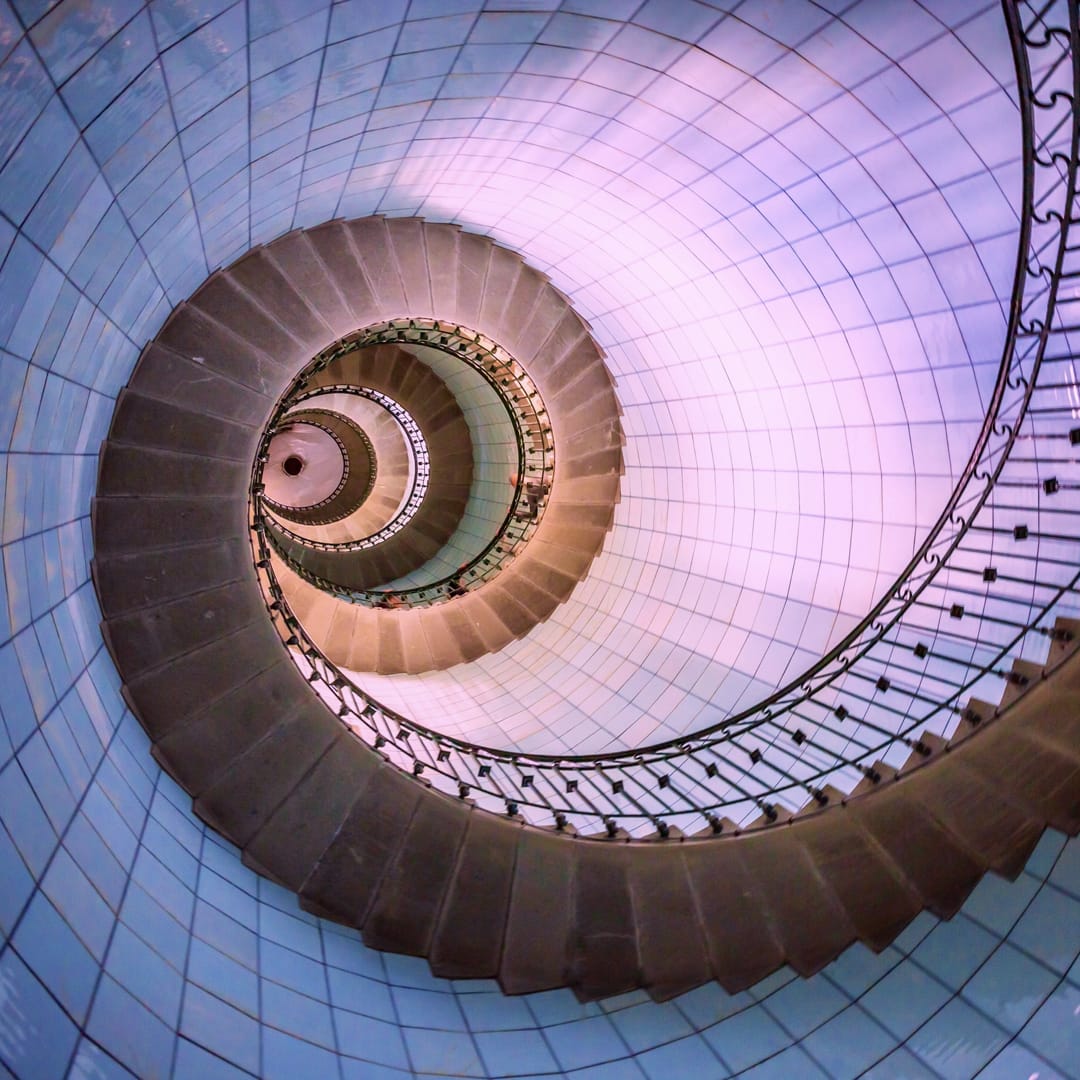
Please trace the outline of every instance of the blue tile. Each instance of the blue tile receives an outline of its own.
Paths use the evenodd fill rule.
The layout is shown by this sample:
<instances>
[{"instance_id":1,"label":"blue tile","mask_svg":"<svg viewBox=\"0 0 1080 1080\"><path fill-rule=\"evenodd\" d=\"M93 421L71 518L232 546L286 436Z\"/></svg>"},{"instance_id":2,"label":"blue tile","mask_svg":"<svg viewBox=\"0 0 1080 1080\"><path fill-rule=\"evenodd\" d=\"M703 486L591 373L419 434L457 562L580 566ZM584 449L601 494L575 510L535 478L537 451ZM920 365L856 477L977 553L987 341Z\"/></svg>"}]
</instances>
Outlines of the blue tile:
<instances>
[{"instance_id":1,"label":"blue tile","mask_svg":"<svg viewBox=\"0 0 1080 1080\"><path fill-rule=\"evenodd\" d=\"M793 1046L739 1075L746 1080L787 1080L792 1077L797 1077L801 1080L832 1080L799 1046Z\"/></svg>"},{"instance_id":2,"label":"blue tile","mask_svg":"<svg viewBox=\"0 0 1080 1080\"><path fill-rule=\"evenodd\" d=\"M182 970L187 949L188 934L186 928L182 926L142 888L132 881L128 887L120 914L121 920L139 937L156 951L175 969Z\"/></svg>"},{"instance_id":3,"label":"blue tile","mask_svg":"<svg viewBox=\"0 0 1080 1080\"><path fill-rule=\"evenodd\" d=\"M896 967L860 999L860 1005L886 1029L902 1041L923 1023L952 996L950 990L916 965L909 962Z\"/></svg>"},{"instance_id":4,"label":"blue tile","mask_svg":"<svg viewBox=\"0 0 1080 1080\"><path fill-rule=\"evenodd\" d=\"M296 1036L310 1043L315 1043L328 1048L334 1048L334 1032L330 1008L327 1004L297 993L275 983L264 980L262 984L262 1021L285 1032Z\"/></svg>"},{"instance_id":5,"label":"blue tile","mask_svg":"<svg viewBox=\"0 0 1080 1080\"><path fill-rule=\"evenodd\" d=\"M1080 1043L1080 988L1063 981L1056 990L1041 1007L1020 1034L1020 1042L1029 1048L1033 1049L1067 1076L1075 1075L1077 1056L1076 1048Z\"/></svg>"},{"instance_id":6,"label":"blue tile","mask_svg":"<svg viewBox=\"0 0 1080 1080\"><path fill-rule=\"evenodd\" d=\"M4 123L0 128L0 161L6 161L10 153L25 135L44 108L50 96L49 81L45 69L37 59L29 42L24 39L0 64L0 90L4 98Z\"/></svg>"},{"instance_id":7,"label":"blue tile","mask_svg":"<svg viewBox=\"0 0 1080 1080\"><path fill-rule=\"evenodd\" d=\"M996 945L996 940L992 935L961 913L951 921L938 926L912 954L921 965L950 987L957 989L965 982L983 962Z\"/></svg>"},{"instance_id":8,"label":"blue tile","mask_svg":"<svg viewBox=\"0 0 1080 1080\"><path fill-rule=\"evenodd\" d=\"M594 1016L546 1028L546 1032L549 1043L561 1067L567 1071L590 1065L623 1058L629 1056L629 1051L618 1035L610 1019L606 1016Z\"/></svg>"},{"instance_id":9,"label":"blue tile","mask_svg":"<svg viewBox=\"0 0 1080 1080\"><path fill-rule=\"evenodd\" d=\"M0 826L0 878L5 886L0 891L0 934L8 937L14 927L15 921L34 889L34 880L5 829Z\"/></svg>"},{"instance_id":10,"label":"blue tile","mask_svg":"<svg viewBox=\"0 0 1080 1080\"><path fill-rule=\"evenodd\" d=\"M397 1022L389 989L384 983L332 967L327 967L327 974L332 1002L336 1007L390 1022ZM483 1006L474 1012L471 1008L473 995L467 995L462 1002L471 1030L483 1030L487 1028ZM512 1026L523 1027L532 1026L532 1021L523 1003L517 1000L521 1013L517 1014L522 1022ZM499 995L498 1000L515 1001ZM474 995L480 998L488 995Z\"/></svg>"},{"instance_id":11,"label":"blue tile","mask_svg":"<svg viewBox=\"0 0 1080 1080\"><path fill-rule=\"evenodd\" d=\"M110 1052L137 1076L167 1075L171 1064L175 1037L173 1028L165 1024L108 976L104 974L98 987L86 1033L100 1045L108 1046Z\"/></svg>"},{"instance_id":12,"label":"blue tile","mask_svg":"<svg viewBox=\"0 0 1080 1080\"><path fill-rule=\"evenodd\" d=\"M12 761L0 773L0 822L4 825L30 870L36 875L40 874L56 845L56 836L17 762Z\"/></svg>"},{"instance_id":13,"label":"blue tile","mask_svg":"<svg viewBox=\"0 0 1080 1080\"><path fill-rule=\"evenodd\" d=\"M467 993L459 996L458 1003L464 1013L468 1028L474 1032L505 1031L534 1027L534 1021L524 998L507 996L498 991L487 993ZM357 980L362 984L349 996L350 983L345 983L342 994L347 1000L338 1000L335 986L340 983L342 974L330 969L331 988L335 995L335 1003L351 1009L367 1012L385 1019L392 1018L351 1004L349 999L359 1003L370 1000L370 987L380 985L368 980Z\"/></svg>"},{"instance_id":14,"label":"blue tile","mask_svg":"<svg viewBox=\"0 0 1080 1080\"><path fill-rule=\"evenodd\" d=\"M243 1080L253 1074L227 1062L181 1036L177 1042L176 1066L173 1076L176 1080Z\"/></svg>"},{"instance_id":15,"label":"blue tile","mask_svg":"<svg viewBox=\"0 0 1080 1080\"><path fill-rule=\"evenodd\" d=\"M104 969L125 989L171 1028L175 1028L179 1011L182 987L182 979L179 972L163 960L156 952L121 923L115 929Z\"/></svg>"},{"instance_id":16,"label":"blue tile","mask_svg":"<svg viewBox=\"0 0 1080 1080\"><path fill-rule=\"evenodd\" d=\"M1040 1080L1064 1080L1063 1074L1054 1069L1035 1053L1016 1043L1010 1043L979 1073L979 1080L1010 1080L1015 1077L1026 1078L1036 1077Z\"/></svg>"},{"instance_id":17,"label":"blue tile","mask_svg":"<svg viewBox=\"0 0 1080 1080\"><path fill-rule=\"evenodd\" d=\"M865 1012L853 1004L799 1043L834 1080L855 1077L890 1051L895 1045L893 1038Z\"/></svg>"},{"instance_id":18,"label":"blue tile","mask_svg":"<svg viewBox=\"0 0 1080 1080\"><path fill-rule=\"evenodd\" d=\"M894 1051L863 1074L864 1080L936 1080L936 1074L932 1072L908 1051L901 1047Z\"/></svg>"},{"instance_id":19,"label":"blue tile","mask_svg":"<svg viewBox=\"0 0 1080 1080\"><path fill-rule=\"evenodd\" d=\"M1035 956L1045 965L1061 975L1068 970L1080 952L1080 899L1076 899L1048 885L1040 890L1009 936L1011 943Z\"/></svg>"},{"instance_id":20,"label":"blue tile","mask_svg":"<svg viewBox=\"0 0 1080 1080\"><path fill-rule=\"evenodd\" d=\"M61 92L77 123L84 128L150 64L156 53L150 21L145 12L141 12L106 44L62 87Z\"/></svg>"},{"instance_id":21,"label":"blue tile","mask_svg":"<svg viewBox=\"0 0 1080 1080\"><path fill-rule=\"evenodd\" d=\"M346 1012L335 1010L335 1025L338 1035L338 1042L341 1052L347 1056L399 1069L408 1069L409 1065L401 1031L396 1025ZM354 1075L363 1075L363 1071L352 1070Z\"/></svg>"},{"instance_id":22,"label":"blue tile","mask_svg":"<svg viewBox=\"0 0 1080 1080\"><path fill-rule=\"evenodd\" d=\"M632 1052L636 1053L654 1046L681 1039L690 1034L692 1029L674 1003L656 1003L648 1002L616 1012L612 1016L613 1023Z\"/></svg>"},{"instance_id":23,"label":"blue tile","mask_svg":"<svg viewBox=\"0 0 1080 1080\"><path fill-rule=\"evenodd\" d=\"M65 1075L78 1037L77 1029L15 953L9 949L0 956L0 1056L21 1077L32 1077L36 1080L58 1080Z\"/></svg>"},{"instance_id":24,"label":"blue tile","mask_svg":"<svg viewBox=\"0 0 1080 1080\"><path fill-rule=\"evenodd\" d=\"M935 1072L948 1080L964 1080L975 1075L1008 1041L1008 1035L957 997L948 1003L928 1022L908 1039L907 1047Z\"/></svg>"},{"instance_id":25,"label":"blue tile","mask_svg":"<svg viewBox=\"0 0 1080 1080\"><path fill-rule=\"evenodd\" d=\"M256 1021L190 983L186 987L179 1031L183 1035L230 1062L251 1072L259 1073L259 1026Z\"/></svg>"},{"instance_id":26,"label":"blue tile","mask_svg":"<svg viewBox=\"0 0 1080 1080\"><path fill-rule=\"evenodd\" d=\"M450 993L418 990L405 988L394 988L393 996L397 1009L399 1021L404 1026L408 1026L456 1031L466 1030L465 1022L454 995Z\"/></svg>"},{"instance_id":27,"label":"blue tile","mask_svg":"<svg viewBox=\"0 0 1080 1080\"><path fill-rule=\"evenodd\" d=\"M84 1022L100 967L49 901L39 892L35 896L22 919L13 940L20 956L78 1023Z\"/></svg>"},{"instance_id":28,"label":"blue tile","mask_svg":"<svg viewBox=\"0 0 1080 1080\"><path fill-rule=\"evenodd\" d=\"M485 1071L477 1052L475 1044L470 1034L403 1027L402 1031L408 1048L410 1062L414 1070L422 1073L427 1072L466 1077L484 1077Z\"/></svg>"},{"instance_id":29,"label":"blue tile","mask_svg":"<svg viewBox=\"0 0 1080 1080\"><path fill-rule=\"evenodd\" d=\"M338 1064L336 1055L327 1050L269 1028L263 1028L263 1055L264 1067L261 1075L270 1080L297 1080L302 1077L321 1078L332 1078L338 1075Z\"/></svg>"},{"instance_id":30,"label":"blue tile","mask_svg":"<svg viewBox=\"0 0 1080 1080\"><path fill-rule=\"evenodd\" d=\"M520 1031L477 1033L475 1040L489 1076L495 1077L552 1072L558 1071L558 1066L540 1032L527 1030Z\"/></svg>"},{"instance_id":31,"label":"blue tile","mask_svg":"<svg viewBox=\"0 0 1080 1080\"><path fill-rule=\"evenodd\" d=\"M93 1042L84 1037L79 1045L67 1080L134 1080L134 1074L110 1057Z\"/></svg>"},{"instance_id":32,"label":"blue tile","mask_svg":"<svg viewBox=\"0 0 1080 1080\"><path fill-rule=\"evenodd\" d=\"M253 1016L257 1016L259 1012L259 994L258 979L254 972L239 963L234 959L196 937L191 943L187 972L188 979L231 1004Z\"/></svg>"},{"instance_id":33,"label":"blue tile","mask_svg":"<svg viewBox=\"0 0 1080 1080\"><path fill-rule=\"evenodd\" d=\"M808 980L796 979L767 998L765 1009L788 1031L798 1039L839 1012L848 1004L848 999L823 977L816 977Z\"/></svg>"},{"instance_id":34,"label":"blue tile","mask_svg":"<svg viewBox=\"0 0 1080 1080\"><path fill-rule=\"evenodd\" d=\"M250 969L255 969L258 964L258 948L256 935L247 927L200 900L196 906L193 928L195 935L217 950Z\"/></svg>"}]
</instances>

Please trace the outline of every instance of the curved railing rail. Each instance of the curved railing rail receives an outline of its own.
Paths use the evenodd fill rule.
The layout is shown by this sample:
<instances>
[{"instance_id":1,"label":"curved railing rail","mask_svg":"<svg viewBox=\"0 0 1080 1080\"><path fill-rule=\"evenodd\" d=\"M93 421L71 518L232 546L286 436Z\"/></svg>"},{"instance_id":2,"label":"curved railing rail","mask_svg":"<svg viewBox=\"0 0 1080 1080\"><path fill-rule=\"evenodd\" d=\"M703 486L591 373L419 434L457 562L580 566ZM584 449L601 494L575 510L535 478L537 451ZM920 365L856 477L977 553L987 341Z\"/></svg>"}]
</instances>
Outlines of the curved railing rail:
<instances>
[{"instance_id":1,"label":"curved railing rail","mask_svg":"<svg viewBox=\"0 0 1080 1080\"><path fill-rule=\"evenodd\" d=\"M1077 615L1080 578L1080 469L1080 204L1077 197L1077 166L1080 159L1080 34L1077 4L1006 3L1003 7L1015 55L1023 144L1023 186L1017 267L1004 356L980 438L946 508L893 588L846 638L800 678L754 706L684 738L638 750L582 757L496 751L432 731L383 707L342 676L307 639L268 572L270 554L258 522L253 522L255 546L274 623L312 684L353 729L391 761L450 793L539 824L573 825L583 832L624 829L633 834L721 827L721 814L740 824L774 821L780 811L828 801L830 786L848 792L860 779L881 777L874 763L901 765L913 751L929 753L927 735L948 736L964 716L974 721L984 713L977 701L998 702L1005 688L1027 681L1025 662L1042 663L1060 617Z\"/></svg>"},{"instance_id":2,"label":"curved railing rail","mask_svg":"<svg viewBox=\"0 0 1080 1080\"><path fill-rule=\"evenodd\" d=\"M514 489L506 514L483 549L451 574L425 585L391 590L350 588L315 574L295 558L270 530L267 537L274 550L300 578L340 600L372 607L423 607L447 601L479 587L499 574L505 564L519 554L541 522L554 478L555 450L551 425L539 390L520 364L495 341L478 332L436 319L394 319L356 332L319 355L300 375L276 412L271 428L291 409L310 398L329 393L359 393L370 397L374 392L345 384L306 390L311 377L354 350L386 343L426 346L450 354L479 372L492 387L511 421L518 455ZM422 492L414 506L412 498L404 511L373 537L335 542L315 541L275 524L276 531L313 550L341 552L371 548L401 530L419 507ZM262 481L261 470L255 477L256 488ZM406 434L416 447L410 428L406 428Z\"/></svg>"}]
</instances>

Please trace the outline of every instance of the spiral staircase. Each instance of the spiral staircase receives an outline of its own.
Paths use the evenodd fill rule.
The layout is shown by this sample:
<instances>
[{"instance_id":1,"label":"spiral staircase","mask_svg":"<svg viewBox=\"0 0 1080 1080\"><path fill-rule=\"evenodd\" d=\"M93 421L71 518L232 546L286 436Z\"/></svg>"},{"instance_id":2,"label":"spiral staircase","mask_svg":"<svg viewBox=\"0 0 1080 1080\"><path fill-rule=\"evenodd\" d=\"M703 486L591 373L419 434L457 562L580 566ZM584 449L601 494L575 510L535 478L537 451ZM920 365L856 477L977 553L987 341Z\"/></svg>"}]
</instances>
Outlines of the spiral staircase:
<instances>
[{"instance_id":1,"label":"spiral staircase","mask_svg":"<svg viewBox=\"0 0 1080 1080\"><path fill-rule=\"evenodd\" d=\"M622 467L617 399L597 348L565 299L510 252L460 230L411 219L368 218L286 235L215 275L175 312L136 366L102 450L93 517L104 636L124 680L124 696L153 739L155 759L192 794L196 814L241 847L246 864L297 893L305 910L359 928L369 946L426 957L437 976L494 979L510 994L570 986L585 1000L642 988L662 1000L714 979L734 993L786 964L809 977L857 939L880 951L923 909L949 918L985 872L1018 875L1047 824L1073 834L1080 830L1080 669L1074 660L1080 625L1045 604L991 662L972 658L966 690L998 676L998 701L954 692L944 705L954 719L945 738L916 723L891 734L881 758L836 759L862 778L841 790L838 768L803 779L738 739L785 712L782 697L750 723L709 732L624 759L551 760L463 745L391 715L336 668L403 674L446 668L500 649L547 618L586 573L612 523ZM1059 384L1038 378L1040 365L1054 366L1054 290L1024 294L1030 267L1023 245L1013 319L994 403L961 484L900 586L788 696L793 716L823 700L841 724L868 699L852 685L923 700L914 665L928 657L926 608L962 621L972 558L995 554L963 546L987 519L997 528L1010 505L995 493L1026 484L1050 497L1062 481L1007 472L1017 437L1072 438L1068 411L1053 406ZM469 435L453 397L421 362L391 345L343 353L357 327L386 323L400 340L471 326L506 347L534 381L554 442L553 482L533 489L545 506L537 532L477 588L444 590L438 603L385 607L356 600L424 564L454 532L468 499ZM415 415L430 452L431 499L383 547L315 546L259 509L266 448L297 394L373 388ZM708 749L729 768L738 752L783 774L806 800L790 810L760 794L737 822L701 806L695 833L664 819L688 820L691 763L717 777ZM1036 260L1056 259L1059 276L1080 274L1070 232L1076 196L1072 171L1057 191L1066 210L1025 220L1024 244L1049 225ZM617 821L618 795L638 809L633 837ZM818 740L785 716L781 730L798 746ZM540 791L566 780L565 806ZM1028 537L1026 525L1010 525L1015 544ZM659 792L668 813L645 806ZM605 784L612 809L597 808Z\"/></svg>"},{"instance_id":2,"label":"spiral staircase","mask_svg":"<svg viewBox=\"0 0 1080 1080\"><path fill-rule=\"evenodd\" d=\"M0 695L0 1075L36 1080L94 1076L829 1076L1071 1075L1076 1065L1078 852L1080 825L1080 377L1075 366L1080 280L1080 10L1075 3L850 5L647 3L628 13L584 2L449 15L426 5L313 4L305 17L276 5L0 3L0 426L6 422ZM283 482L326 466L331 479L312 498ZM901 540L836 527L876 517ZM782 563L810 547L810 586ZM593 703L612 721L577 738Z\"/></svg>"}]
</instances>

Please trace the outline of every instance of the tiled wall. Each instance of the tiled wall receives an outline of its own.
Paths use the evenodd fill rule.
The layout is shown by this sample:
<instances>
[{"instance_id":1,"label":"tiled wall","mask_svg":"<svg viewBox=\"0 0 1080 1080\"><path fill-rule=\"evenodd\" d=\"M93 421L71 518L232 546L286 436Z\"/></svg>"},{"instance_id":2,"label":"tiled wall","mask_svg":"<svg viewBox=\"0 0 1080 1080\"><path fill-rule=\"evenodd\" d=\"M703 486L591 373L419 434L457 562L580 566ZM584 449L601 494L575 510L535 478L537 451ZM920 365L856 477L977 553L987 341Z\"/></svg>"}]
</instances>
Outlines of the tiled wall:
<instances>
[{"instance_id":1,"label":"tiled wall","mask_svg":"<svg viewBox=\"0 0 1080 1080\"><path fill-rule=\"evenodd\" d=\"M962 454L986 374L1000 350L1015 227L1017 131L1001 17L995 4L856 2L837 23L816 5L742 3L733 18L693 0L502 1L492 13L452 0L251 3L0 0L0 437L4 454L0 652L0 1078L229 1077L573 1076L614 1080L695 1076L1076 1076L1080 1057L1080 846L1049 835L1017 883L986 880L952 924L921 918L879 958L857 947L808 984L785 973L734 999L711 986L660 1006L632 997L581 1007L567 991L511 1000L488 985L435 981L420 961L370 953L352 936L300 914L293 899L255 877L189 814L187 799L155 768L103 648L89 572L88 511L99 441L141 345L212 268L294 226L377 211L455 220L521 250L573 297L608 353L626 412L628 473L617 531L589 589L537 636L491 666L518 708L542 698L572 737L644 736L657 718L688 725L728 670L748 694L779 677L754 641L780 636L792 649L817 649L866 587L865 572L903 557ZM702 653L694 629L729 607L738 617ZM805 495L814 509L789 521L777 508Z\"/></svg>"}]
</instances>

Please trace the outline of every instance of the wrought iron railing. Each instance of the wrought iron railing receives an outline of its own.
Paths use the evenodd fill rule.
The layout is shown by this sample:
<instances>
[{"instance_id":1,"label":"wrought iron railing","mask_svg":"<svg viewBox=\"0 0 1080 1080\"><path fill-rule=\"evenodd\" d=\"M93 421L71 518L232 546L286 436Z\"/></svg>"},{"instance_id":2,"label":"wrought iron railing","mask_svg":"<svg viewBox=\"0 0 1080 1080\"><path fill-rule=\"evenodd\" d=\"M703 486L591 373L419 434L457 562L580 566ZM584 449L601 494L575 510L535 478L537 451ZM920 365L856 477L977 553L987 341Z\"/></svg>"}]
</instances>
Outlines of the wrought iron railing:
<instances>
[{"instance_id":1,"label":"wrought iron railing","mask_svg":"<svg viewBox=\"0 0 1080 1080\"><path fill-rule=\"evenodd\" d=\"M363 329L322 352L300 375L275 412L276 422L299 404L327 393L353 393L379 400L390 408L390 398L365 388L345 384L305 389L313 376L352 351L385 343L424 346L448 353L481 374L494 391L508 415L516 446L515 486L506 513L483 548L452 573L430 583L395 590L350 588L315 573L282 541L283 537L311 550L338 552L367 550L401 531L420 508L430 468L421 432L410 416L403 427L415 453L424 461L424 490L414 492L404 510L374 536L334 542L312 540L276 522L266 535L276 554L302 579L340 600L372 607L395 606L428 606L450 600L491 581L522 549L540 525L554 478L555 452L551 426L543 400L535 384L515 358L493 340L480 333L457 325L430 319L395 319ZM262 484L261 472L256 473L255 484Z\"/></svg>"},{"instance_id":2,"label":"wrought iron railing","mask_svg":"<svg viewBox=\"0 0 1080 1080\"><path fill-rule=\"evenodd\" d=\"M983 428L948 505L893 588L842 642L800 677L754 706L690 736L639 750L584 757L543 755L493 750L438 733L383 707L342 676L307 639L269 572L269 551L257 522L252 533L274 623L313 686L355 732L392 762L446 791L497 812L517 814L536 824L632 834L723 828L722 816L742 826L828 799L827 785L846 791L865 778L880 778L877 762L900 766L912 752L929 752L928 735L949 736L964 715L975 721L983 711L973 701L997 702L1006 687L1025 683L1025 661L1043 662L1050 640L1070 633L1059 617L1075 617L1080 604L1080 477L1080 206L1076 189L1080 153L1080 32L1076 3L1004 3L1015 58L1022 132L1023 184L1017 267L1004 354Z\"/></svg>"}]
</instances>

